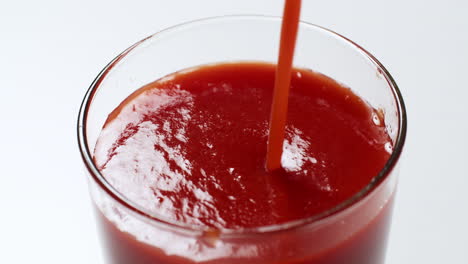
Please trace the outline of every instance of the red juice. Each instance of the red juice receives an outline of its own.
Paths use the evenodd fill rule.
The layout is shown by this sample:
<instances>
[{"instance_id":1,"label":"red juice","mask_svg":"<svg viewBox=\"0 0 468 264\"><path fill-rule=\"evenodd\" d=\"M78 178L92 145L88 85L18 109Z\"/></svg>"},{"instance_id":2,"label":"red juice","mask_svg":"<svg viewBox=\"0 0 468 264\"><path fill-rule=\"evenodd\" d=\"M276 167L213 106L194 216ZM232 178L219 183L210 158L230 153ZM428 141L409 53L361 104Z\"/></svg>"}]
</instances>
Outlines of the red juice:
<instances>
[{"instance_id":1,"label":"red juice","mask_svg":"<svg viewBox=\"0 0 468 264\"><path fill-rule=\"evenodd\" d=\"M160 248L163 232L145 233L146 229L124 228L125 216L120 216L119 225L110 214L120 215L119 209L98 213L111 263L294 263L335 264L339 263L374 264L383 263L386 239L391 213L392 197L383 203L378 199L385 190L378 189L340 221L329 225L327 229L298 232L277 232L268 237L262 236L235 239L236 247L231 255L213 256L218 246L216 236L224 230L238 230L283 224L320 214L342 203L364 188L382 170L390 155L388 148L391 144L381 115L350 90L324 75L303 69L293 69L285 138L281 163L283 170L268 173L265 169L266 145L276 66L264 63L227 63L194 68L176 73L142 87L127 98L109 115L97 143L94 154L95 163L102 174L116 189L142 208L166 221L184 224L196 229L210 230L215 237L213 243L195 242L186 247L187 253L182 250L169 252ZM240 250L243 244L256 246L248 252ZM375 211L377 199L382 209ZM290 255L297 250L302 253Z\"/></svg>"}]
</instances>

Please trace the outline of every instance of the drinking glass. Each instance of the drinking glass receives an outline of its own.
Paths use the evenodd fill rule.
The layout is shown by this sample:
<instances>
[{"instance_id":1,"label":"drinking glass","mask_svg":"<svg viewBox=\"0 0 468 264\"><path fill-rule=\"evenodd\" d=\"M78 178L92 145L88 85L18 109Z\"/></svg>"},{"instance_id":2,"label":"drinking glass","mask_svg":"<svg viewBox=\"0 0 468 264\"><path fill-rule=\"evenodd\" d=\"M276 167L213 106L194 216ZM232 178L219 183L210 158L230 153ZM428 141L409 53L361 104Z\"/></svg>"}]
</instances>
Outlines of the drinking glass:
<instances>
[{"instance_id":1,"label":"drinking glass","mask_svg":"<svg viewBox=\"0 0 468 264\"><path fill-rule=\"evenodd\" d=\"M276 63L278 51L281 18L260 16L226 16L199 20L172 27L143 39L127 49L110 62L95 79L84 98L78 118L78 138L80 151L88 174L89 187L101 233L106 258L109 263L218 263L248 263L379 264L384 263L387 240L397 182L399 162L406 135L406 116L403 100L396 84L391 76L381 63L368 52L350 40L330 30L304 22L300 22L294 65L301 68L308 68L326 75L350 88L373 107L383 114L387 132L393 142L387 146L391 155L384 167L364 188L337 206L307 218L276 225L239 229L213 230L198 228L172 221L147 210L118 191L102 176L93 161L93 151L100 132L109 114L130 94L142 86L176 71L200 65L223 62L256 61Z\"/></svg>"}]
</instances>

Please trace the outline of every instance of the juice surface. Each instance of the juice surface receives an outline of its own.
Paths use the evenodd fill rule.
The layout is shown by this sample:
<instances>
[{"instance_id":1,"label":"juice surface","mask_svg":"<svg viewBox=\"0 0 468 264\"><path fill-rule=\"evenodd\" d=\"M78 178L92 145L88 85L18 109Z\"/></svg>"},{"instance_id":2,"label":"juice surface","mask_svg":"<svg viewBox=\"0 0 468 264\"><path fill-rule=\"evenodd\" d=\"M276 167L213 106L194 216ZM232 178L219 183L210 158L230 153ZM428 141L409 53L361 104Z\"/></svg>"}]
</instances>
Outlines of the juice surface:
<instances>
[{"instance_id":1,"label":"juice surface","mask_svg":"<svg viewBox=\"0 0 468 264\"><path fill-rule=\"evenodd\" d=\"M231 63L203 66L176 73L142 87L125 100L110 114L96 145L94 158L99 169L109 182L129 199L165 219L195 226L218 228L239 228L265 226L305 218L332 208L347 199L360 190L382 169L390 154L387 149L391 141L385 130L384 122L378 113L350 90L324 75L303 69L293 69L286 132L282 160L283 170L271 174L265 171L266 144L275 74L275 66L262 63Z\"/></svg>"}]
</instances>

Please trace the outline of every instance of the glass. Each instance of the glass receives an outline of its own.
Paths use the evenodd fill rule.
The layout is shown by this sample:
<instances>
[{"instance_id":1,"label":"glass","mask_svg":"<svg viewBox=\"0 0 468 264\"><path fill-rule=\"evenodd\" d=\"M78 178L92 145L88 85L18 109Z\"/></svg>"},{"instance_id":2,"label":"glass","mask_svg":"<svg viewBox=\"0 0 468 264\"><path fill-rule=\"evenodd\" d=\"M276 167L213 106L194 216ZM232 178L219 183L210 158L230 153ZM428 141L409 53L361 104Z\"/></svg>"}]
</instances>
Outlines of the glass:
<instances>
[{"instance_id":1,"label":"glass","mask_svg":"<svg viewBox=\"0 0 468 264\"><path fill-rule=\"evenodd\" d=\"M176 26L157 33L133 45L110 62L97 77L86 94L81 107L78 122L78 139L80 149L88 174L90 192L94 202L108 263L190 263L194 262L225 263L318 263L327 264L344 263L375 264L384 263L387 238L391 220L391 214L397 181L398 165L406 134L406 115L402 97L394 81L388 72L372 55L345 37L318 26L302 22L300 26L294 66L304 68L309 68L322 73L349 87L358 95L384 114L387 131L393 142L392 154L385 166L366 187L349 199L336 207L312 217L282 224L248 229L214 231L198 229L179 223L171 222L146 211L113 188L100 173L93 162L93 150L101 129L109 113L132 92L144 85L176 71L203 64L232 61L261 61L275 63L277 59L281 18L254 16L227 16L200 20Z\"/></svg>"}]
</instances>

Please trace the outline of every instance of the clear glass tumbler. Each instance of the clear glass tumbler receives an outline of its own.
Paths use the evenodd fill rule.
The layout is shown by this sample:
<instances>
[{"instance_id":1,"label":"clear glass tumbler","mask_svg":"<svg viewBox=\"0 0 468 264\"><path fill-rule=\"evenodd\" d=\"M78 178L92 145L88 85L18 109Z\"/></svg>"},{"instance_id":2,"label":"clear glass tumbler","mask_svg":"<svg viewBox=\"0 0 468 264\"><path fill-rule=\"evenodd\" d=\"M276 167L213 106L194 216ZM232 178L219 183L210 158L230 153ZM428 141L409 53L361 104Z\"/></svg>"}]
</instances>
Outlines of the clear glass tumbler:
<instances>
[{"instance_id":1,"label":"clear glass tumbler","mask_svg":"<svg viewBox=\"0 0 468 264\"><path fill-rule=\"evenodd\" d=\"M109 113L132 92L144 85L176 71L203 64L232 61L259 61L275 63L277 59L281 18L254 16L228 16L200 20L176 26L162 31L140 41L123 52L105 67L92 84L84 98L78 118L78 138L80 151L89 176L89 186L102 236L108 263L162 263L250 263L379 264L384 263L386 246L398 173L398 165L406 134L406 116L403 100L395 82L385 68L368 52L343 36L318 26L302 22L300 26L294 66L304 68L309 68L322 73L349 87L371 105L384 114L386 128L393 142L392 154L385 166L366 187L338 206L308 218L277 225L237 230L223 230L216 232L188 227L178 223L166 221L154 214L146 211L117 190L101 175L93 162L93 151L100 131Z\"/></svg>"}]
</instances>

